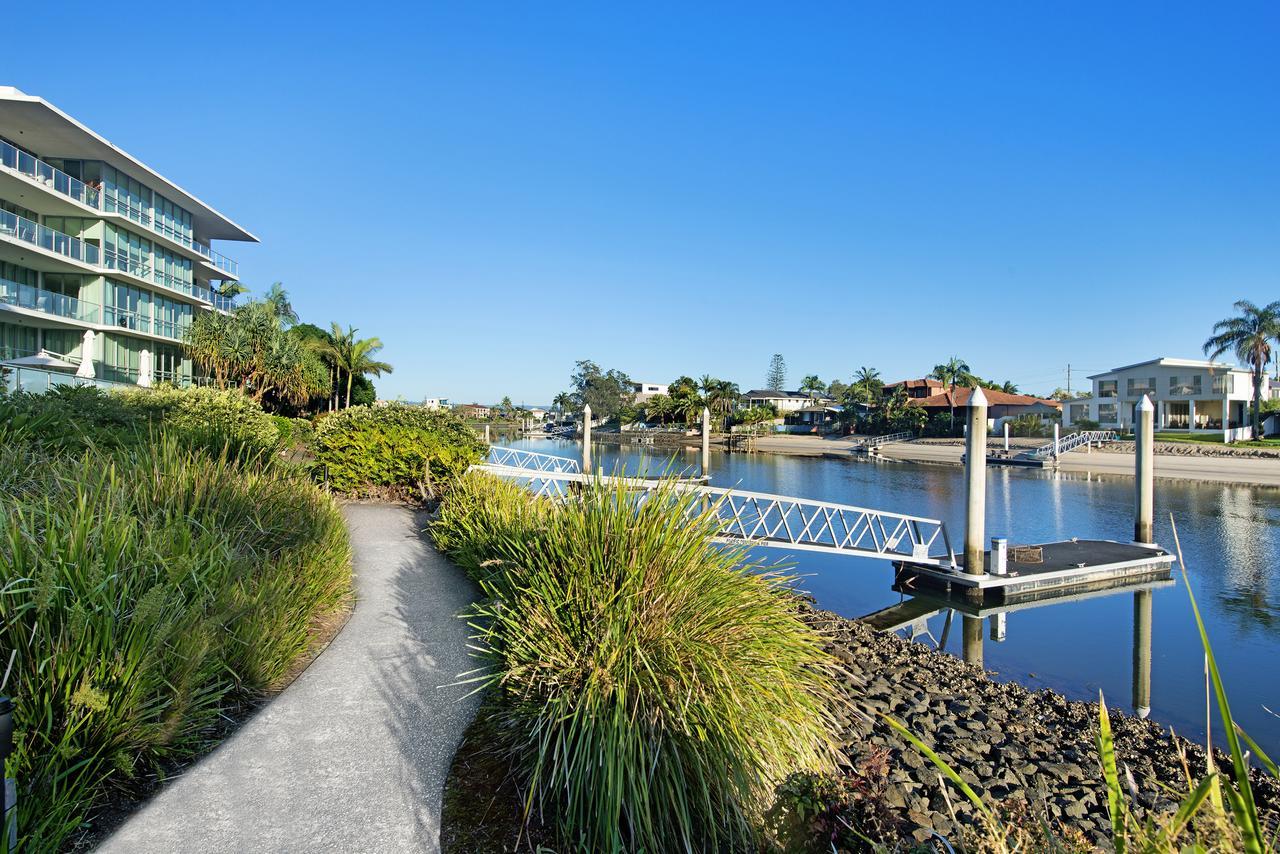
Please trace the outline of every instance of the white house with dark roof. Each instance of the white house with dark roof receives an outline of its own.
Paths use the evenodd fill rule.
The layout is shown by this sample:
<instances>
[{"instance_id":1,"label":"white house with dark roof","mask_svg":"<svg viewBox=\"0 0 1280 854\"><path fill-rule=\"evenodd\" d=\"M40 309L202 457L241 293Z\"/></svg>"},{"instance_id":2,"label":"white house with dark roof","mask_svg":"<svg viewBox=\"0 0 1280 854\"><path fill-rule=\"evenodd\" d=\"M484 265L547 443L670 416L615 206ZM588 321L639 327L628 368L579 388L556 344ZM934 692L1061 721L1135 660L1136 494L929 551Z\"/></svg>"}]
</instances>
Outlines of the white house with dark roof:
<instances>
[{"instance_id":1,"label":"white house with dark roof","mask_svg":"<svg viewBox=\"0 0 1280 854\"><path fill-rule=\"evenodd\" d=\"M834 403L834 399L824 394L812 397L807 393L796 391L766 390L750 390L743 395L747 407L764 406L773 406L780 415L814 405L822 405Z\"/></svg>"},{"instance_id":2,"label":"white house with dark roof","mask_svg":"<svg viewBox=\"0 0 1280 854\"><path fill-rule=\"evenodd\" d=\"M1136 406L1144 395L1150 396L1156 407L1156 430L1161 432L1222 433L1225 442L1251 438L1250 409L1253 392L1251 371L1227 363L1204 360L1162 357L1116 368L1089 377L1093 384L1092 395L1067 401L1063 405L1063 422L1066 427L1084 420L1095 421L1104 429L1131 430ZM1263 379L1262 398L1269 397L1268 381Z\"/></svg>"}]
</instances>

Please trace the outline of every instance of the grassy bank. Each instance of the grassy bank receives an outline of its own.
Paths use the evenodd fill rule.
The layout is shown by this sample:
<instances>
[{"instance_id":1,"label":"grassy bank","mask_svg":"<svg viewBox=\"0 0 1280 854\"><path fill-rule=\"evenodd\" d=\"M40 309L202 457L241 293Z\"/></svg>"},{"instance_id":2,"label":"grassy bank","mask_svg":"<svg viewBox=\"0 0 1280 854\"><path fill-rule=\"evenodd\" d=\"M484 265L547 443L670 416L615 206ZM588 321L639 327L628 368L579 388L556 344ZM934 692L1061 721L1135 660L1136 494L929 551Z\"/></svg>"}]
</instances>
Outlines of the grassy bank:
<instances>
[{"instance_id":1,"label":"grassy bank","mask_svg":"<svg viewBox=\"0 0 1280 854\"><path fill-rule=\"evenodd\" d=\"M274 687L307 648L313 627L336 609L349 591L350 557L343 521L333 501L300 472L275 458L280 433L266 415L234 392L136 392L123 397L76 389L70 393L0 401L0 492L7 498L0 507L0 650L12 669L4 691L16 700L16 749L7 767L20 786L19 826L24 850L55 850L76 836L104 803L148 789L173 768L205 751L225 730L225 722Z\"/></svg>"}]
</instances>

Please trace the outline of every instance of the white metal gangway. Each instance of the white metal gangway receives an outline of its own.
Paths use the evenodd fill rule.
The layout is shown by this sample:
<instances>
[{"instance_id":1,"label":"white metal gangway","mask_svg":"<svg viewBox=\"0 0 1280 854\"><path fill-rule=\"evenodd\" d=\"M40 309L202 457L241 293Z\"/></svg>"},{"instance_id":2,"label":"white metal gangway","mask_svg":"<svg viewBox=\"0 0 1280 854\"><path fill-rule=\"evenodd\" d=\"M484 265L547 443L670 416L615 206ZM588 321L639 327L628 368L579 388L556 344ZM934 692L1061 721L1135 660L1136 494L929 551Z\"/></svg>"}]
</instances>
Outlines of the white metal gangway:
<instances>
[{"instance_id":1,"label":"white metal gangway","mask_svg":"<svg viewBox=\"0 0 1280 854\"><path fill-rule=\"evenodd\" d=\"M861 444L856 447L857 450L868 451L886 444L907 441L916 438L910 430L891 434L875 436L865 439Z\"/></svg>"},{"instance_id":2,"label":"white metal gangway","mask_svg":"<svg viewBox=\"0 0 1280 854\"><path fill-rule=\"evenodd\" d=\"M956 567L955 553L942 520L815 500L713 487L688 479L613 476L583 474L575 459L493 446L488 461L472 469L525 483L536 495L569 499L578 483L622 484L639 492L650 492L665 484L678 492L694 492L710 499L695 508L699 511L710 508L723 523L716 541L895 560L948 569Z\"/></svg>"},{"instance_id":3,"label":"white metal gangway","mask_svg":"<svg viewBox=\"0 0 1280 854\"><path fill-rule=\"evenodd\" d=\"M1052 458L1082 446L1094 444L1100 445L1104 442L1116 441L1117 435L1115 431L1107 430L1095 430L1091 431L1079 431L1024 453L1027 458L1042 459Z\"/></svg>"}]
</instances>

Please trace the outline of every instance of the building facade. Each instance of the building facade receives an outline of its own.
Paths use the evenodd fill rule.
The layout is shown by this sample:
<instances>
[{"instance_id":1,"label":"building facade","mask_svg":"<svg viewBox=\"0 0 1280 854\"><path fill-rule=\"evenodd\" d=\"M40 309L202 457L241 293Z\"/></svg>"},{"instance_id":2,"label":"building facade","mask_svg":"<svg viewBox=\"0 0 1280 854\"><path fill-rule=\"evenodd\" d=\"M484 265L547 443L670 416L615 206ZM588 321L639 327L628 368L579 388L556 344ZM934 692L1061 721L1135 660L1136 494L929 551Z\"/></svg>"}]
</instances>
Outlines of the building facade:
<instances>
[{"instance_id":1,"label":"building facade","mask_svg":"<svg viewBox=\"0 0 1280 854\"><path fill-rule=\"evenodd\" d=\"M812 406L833 404L835 400L824 394L820 394L815 397L799 391L765 390L750 390L743 395L744 404L747 408L758 406L772 406L780 415Z\"/></svg>"},{"instance_id":2,"label":"building facade","mask_svg":"<svg viewBox=\"0 0 1280 854\"><path fill-rule=\"evenodd\" d=\"M657 396L669 394L669 386L665 384L646 382L632 382L633 402L636 405L640 405L652 399Z\"/></svg>"},{"instance_id":3,"label":"building facade","mask_svg":"<svg viewBox=\"0 0 1280 854\"><path fill-rule=\"evenodd\" d=\"M1097 422L1103 429L1131 430L1136 406L1145 394L1156 404L1155 429L1159 431L1183 431L1197 433L1222 433L1226 442L1252 437L1249 412L1253 392L1251 372L1228 364L1203 360L1163 357L1117 368L1089 377L1093 386L1091 396L1064 402L1064 425L1070 426L1085 420ZM1265 378L1262 397L1270 396Z\"/></svg>"},{"instance_id":4,"label":"building facade","mask_svg":"<svg viewBox=\"0 0 1280 854\"><path fill-rule=\"evenodd\" d=\"M162 380L187 385L195 376L181 344L194 318L203 311L230 311L231 301L219 292L226 282L238 279L237 263L211 248L212 240L257 241L252 234L49 103L10 87L0 87L0 362L7 363L10 387L36 391L68 381L149 385Z\"/></svg>"}]
</instances>

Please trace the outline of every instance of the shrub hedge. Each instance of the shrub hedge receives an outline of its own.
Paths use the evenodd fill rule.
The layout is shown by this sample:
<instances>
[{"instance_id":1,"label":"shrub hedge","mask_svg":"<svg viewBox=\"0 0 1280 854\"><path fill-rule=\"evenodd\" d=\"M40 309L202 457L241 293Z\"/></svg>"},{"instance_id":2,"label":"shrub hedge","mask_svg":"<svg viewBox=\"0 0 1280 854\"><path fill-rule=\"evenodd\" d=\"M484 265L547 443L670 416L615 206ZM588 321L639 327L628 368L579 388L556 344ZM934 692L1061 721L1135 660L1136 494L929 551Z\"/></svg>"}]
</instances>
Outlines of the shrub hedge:
<instances>
[{"instance_id":1,"label":"shrub hedge","mask_svg":"<svg viewBox=\"0 0 1280 854\"><path fill-rule=\"evenodd\" d=\"M451 412L393 403L380 407L353 406L319 419L312 446L316 471L326 475L331 486L342 493L359 495L372 494L416 497L435 495L438 486L455 480L471 465L483 459L485 445L461 418Z\"/></svg>"},{"instance_id":2,"label":"shrub hedge","mask_svg":"<svg viewBox=\"0 0 1280 854\"><path fill-rule=\"evenodd\" d=\"M588 483L575 501L555 504L480 474L466 476L445 498L432 531L438 545L476 579L485 597L469 614L484 667L476 679L497 693L490 723L503 737L521 784L528 793L527 817L547 817L565 850L719 851L753 849L775 785L793 771L830 772L839 756L837 666L824 649L823 638L803 623L788 592L790 580L749 561L744 549L717 547L708 538L720 525L697 497L663 488L638 502L636 490Z\"/></svg>"},{"instance_id":3,"label":"shrub hedge","mask_svg":"<svg viewBox=\"0 0 1280 854\"><path fill-rule=\"evenodd\" d=\"M350 553L342 518L329 496L272 455L237 455L229 445L217 454L198 446L214 434L189 422L200 411L219 418L253 414L223 394L201 391L182 401L166 391L142 405L131 395L87 395L0 402L0 495L0 650L5 665L16 652L8 687L16 702L16 750L7 768L20 784L19 824L23 850L57 850L112 792L129 791L211 746L226 718L279 681L307 645L316 620L338 606L350 588ZM69 419L67 410L93 414L89 424L102 440L109 422L120 428L116 441L67 450L50 441L50 431ZM237 433L250 445L267 442L254 428ZM137 435L158 411L161 427Z\"/></svg>"}]
</instances>

